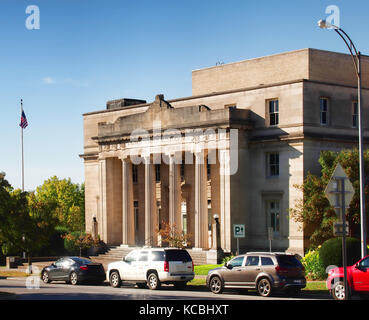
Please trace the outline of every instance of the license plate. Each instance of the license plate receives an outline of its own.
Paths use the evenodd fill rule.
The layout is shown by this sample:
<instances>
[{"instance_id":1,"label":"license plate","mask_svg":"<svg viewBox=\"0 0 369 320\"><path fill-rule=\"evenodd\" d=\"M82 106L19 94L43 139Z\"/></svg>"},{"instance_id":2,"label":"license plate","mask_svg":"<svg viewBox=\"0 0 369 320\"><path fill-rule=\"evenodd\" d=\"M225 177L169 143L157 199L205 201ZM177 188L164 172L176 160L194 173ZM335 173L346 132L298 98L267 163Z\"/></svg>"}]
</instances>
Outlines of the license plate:
<instances>
[{"instance_id":1,"label":"license plate","mask_svg":"<svg viewBox=\"0 0 369 320\"><path fill-rule=\"evenodd\" d=\"M302 283L302 280L293 280L294 283L298 283L298 284Z\"/></svg>"}]
</instances>

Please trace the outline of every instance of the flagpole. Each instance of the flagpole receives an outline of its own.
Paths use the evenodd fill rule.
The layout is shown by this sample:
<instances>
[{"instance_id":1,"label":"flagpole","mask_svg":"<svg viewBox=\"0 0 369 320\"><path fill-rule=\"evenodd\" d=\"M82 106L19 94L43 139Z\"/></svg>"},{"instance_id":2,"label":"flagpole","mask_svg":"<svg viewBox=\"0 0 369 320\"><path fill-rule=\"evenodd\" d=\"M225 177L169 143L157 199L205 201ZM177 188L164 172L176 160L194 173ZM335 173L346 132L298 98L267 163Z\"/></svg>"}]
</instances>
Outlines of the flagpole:
<instances>
[{"instance_id":1,"label":"flagpole","mask_svg":"<svg viewBox=\"0 0 369 320\"><path fill-rule=\"evenodd\" d=\"M24 155L23 138L23 126L21 126L21 148L22 164L22 170L21 174L22 182L22 192L24 192ZM21 116L23 112L23 99L21 99Z\"/></svg>"}]
</instances>

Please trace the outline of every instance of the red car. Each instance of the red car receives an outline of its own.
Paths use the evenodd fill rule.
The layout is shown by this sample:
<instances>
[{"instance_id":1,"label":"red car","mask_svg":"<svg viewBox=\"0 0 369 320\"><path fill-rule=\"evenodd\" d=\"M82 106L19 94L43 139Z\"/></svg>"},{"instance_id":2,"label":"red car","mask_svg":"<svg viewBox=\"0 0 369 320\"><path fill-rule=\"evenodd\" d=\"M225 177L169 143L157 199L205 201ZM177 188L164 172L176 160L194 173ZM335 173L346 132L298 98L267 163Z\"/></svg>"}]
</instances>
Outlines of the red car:
<instances>
[{"instance_id":1,"label":"red car","mask_svg":"<svg viewBox=\"0 0 369 320\"><path fill-rule=\"evenodd\" d=\"M349 296L355 293L360 294L369 294L369 255L362 259L352 266L347 266L347 280L349 288L348 292ZM343 267L334 268L329 271L327 281L327 287L334 299L339 300L345 300L344 280L344 276Z\"/></svg>"}]
</instances>

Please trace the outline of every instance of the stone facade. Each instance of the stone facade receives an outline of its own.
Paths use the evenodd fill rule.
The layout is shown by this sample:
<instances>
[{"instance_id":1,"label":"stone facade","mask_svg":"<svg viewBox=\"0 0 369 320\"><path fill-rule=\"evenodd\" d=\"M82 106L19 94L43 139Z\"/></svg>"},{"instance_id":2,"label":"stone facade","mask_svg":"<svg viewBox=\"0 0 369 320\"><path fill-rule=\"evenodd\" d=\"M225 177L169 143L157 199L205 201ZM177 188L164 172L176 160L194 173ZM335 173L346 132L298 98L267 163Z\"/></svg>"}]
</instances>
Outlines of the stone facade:
<instances>
[{"instance_id":1,"label":"stone facade","mask_svg":"<svg viewBox=\"0 0 369 320\"><path fill-rule=\"evenodd\" d=\"M191 235L191 247L205 250L212 247L214 213L219 216L219 245L224 252L236 252L236 243L232 228L234 224L246 224L246 237L240 239L240 251L269 249L268 228L274 229L273 249L294 252L302 255L309 244L309 238L301 226L289 218L289 210L302 195L293 185L301 184L308 171L318 174L320 169L317 161L321 150L336 150L358 146L355 104L357 98L357 84L350 55L311 49L296 51L193 71L193 96L167 101L159 94L151 104L143 100L123 99L108 102L106 110L84 114L84 152L86 203L86 231L98 233L107 244L142 245L162 245L157 233L162 220L173 224ZM367 105L369 81L369 57L363 56L363 90L365 135L369 118Z\"/></svg>"}]
</instances>

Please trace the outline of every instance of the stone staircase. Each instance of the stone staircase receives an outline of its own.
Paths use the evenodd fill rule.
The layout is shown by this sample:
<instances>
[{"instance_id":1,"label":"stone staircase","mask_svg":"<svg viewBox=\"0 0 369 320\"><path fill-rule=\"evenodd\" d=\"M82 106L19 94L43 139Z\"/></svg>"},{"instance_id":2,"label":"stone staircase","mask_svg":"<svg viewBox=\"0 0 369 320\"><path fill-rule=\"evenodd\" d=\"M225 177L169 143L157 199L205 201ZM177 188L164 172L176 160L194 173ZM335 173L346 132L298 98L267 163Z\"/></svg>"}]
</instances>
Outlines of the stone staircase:
<instances>
[{"instance_id":1,"label":"stone staircase","mask_svg":"<svg viewBox=\"0 0 369 320\"><path fill-rule=\"evenodd\" d=\"M128 253L135 249L138 249L138 247L127 247L120 245L122 246L109 246L107 251L104 253L100 254L96 256L92 256L90 257L92 261L102 263L106 271L109 263L122 260Z\"/></svg>"},{"instance_id":2,"label":"stone staircase","mask_svg":"<svg viewBox=\"0 0 369 320\"><path fill-rule=\"evenodd\" d=\"M108 251L104 253L97 256L92 256L91 259L92 261L102 263L105 269L107 269L108 264L112 262L122 260L131 250L142 248L140 247L127 247L122 245L120 246L109 246ZM207 251L187 249L193 260L195 265L207 264Z\"/></svg>"},{"instance_id":3,"label":"stone staircase","mask_svg":"<svg viewBox=\"0 0 369 320\"><path fill-rule=\"evenodd\" d=\"M199 250L188 249L187 251L188 251L194 263L194 265L200 265L207 264L207 251Z\"/></svg>"}]
</instances>

